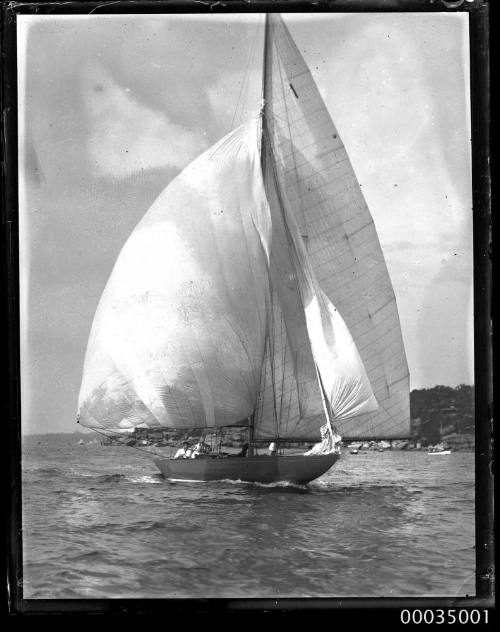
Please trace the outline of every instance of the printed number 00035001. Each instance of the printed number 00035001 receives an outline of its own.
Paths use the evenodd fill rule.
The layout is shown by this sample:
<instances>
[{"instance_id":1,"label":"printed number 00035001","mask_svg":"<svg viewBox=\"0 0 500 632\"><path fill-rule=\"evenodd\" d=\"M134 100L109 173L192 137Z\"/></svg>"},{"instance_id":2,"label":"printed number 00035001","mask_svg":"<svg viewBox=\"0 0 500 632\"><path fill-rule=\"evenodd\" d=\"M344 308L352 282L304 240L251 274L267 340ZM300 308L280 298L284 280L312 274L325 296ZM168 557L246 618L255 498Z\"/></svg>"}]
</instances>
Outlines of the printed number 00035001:
<instances>
[{"instance_id":1,"label":"printed number 00035001","mask_svg":"<svg viewBox=\"0 0 500 632\"><path fill-rule=\"evenodd\" d=\"M401 623L405 624L465 624L488 624L488 610L484 609L483 610L475 609L470 610L464 609L438 609L434 610L428 609L424 610L418 609L402 609L400 617Z\"/></svg>"}]
</instances>

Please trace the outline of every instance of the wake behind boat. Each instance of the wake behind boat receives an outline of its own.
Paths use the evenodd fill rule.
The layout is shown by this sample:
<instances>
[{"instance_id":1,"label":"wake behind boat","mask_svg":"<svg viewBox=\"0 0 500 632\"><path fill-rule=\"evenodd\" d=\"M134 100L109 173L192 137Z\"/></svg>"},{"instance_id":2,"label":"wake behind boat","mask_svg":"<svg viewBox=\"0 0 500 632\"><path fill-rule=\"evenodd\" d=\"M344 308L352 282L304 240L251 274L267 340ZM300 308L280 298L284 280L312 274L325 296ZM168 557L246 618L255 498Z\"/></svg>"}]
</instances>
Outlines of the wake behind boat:
<instances>
[{"instance_id":1,"label":"wake behind boat","mask_svg":"<svg viewBox=\"0 0 500 632\"><path fill-rule=\"evenodd\" d=\"M79 402L78 420L83 425L107 433L125 433L134 428L169 428L197 432L201 438L235 426L247 428L249 452L241 457L182 459L156 457L155 462L165 477L176 480L228 480L309 482L327 471L339 457L340 432L347 439L404 438L409 435L409 378L395 298L374 224L344 147L310 72L279 14L267 14L264 35L262 108L259 116L229 133L179 174L160 195L124 244L99 304L88 343ZM289 441L317 444L302 455L286 455L279 449ZM254 450L267 441L278 447L272 456L257 456Z\"/></svg>"}]
</instances>

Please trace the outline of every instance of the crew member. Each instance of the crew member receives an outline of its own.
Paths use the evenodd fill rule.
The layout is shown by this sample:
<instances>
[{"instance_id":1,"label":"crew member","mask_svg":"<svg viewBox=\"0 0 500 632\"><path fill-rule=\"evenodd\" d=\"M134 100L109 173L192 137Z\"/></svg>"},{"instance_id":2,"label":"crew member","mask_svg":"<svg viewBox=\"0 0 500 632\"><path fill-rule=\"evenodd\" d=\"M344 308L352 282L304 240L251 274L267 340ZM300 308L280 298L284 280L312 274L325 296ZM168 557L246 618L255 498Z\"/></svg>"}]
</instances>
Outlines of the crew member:
<instances>
[{"instance_id":1,"label":"crew member","mask_svg":"<svg viewBox=\"0 0 500 632\"><path fill-rule=\"evenodd\" d=\"M248 443L244 443L240 451L236 456L241 457L246 457L249 449L249 445Z\"/></svg>"},{"instance_id":2,"label":"crew member","mask_svg":"<svg viewBox=\"0 0 500 632\"><path fill-rule=\"evenodd\" d=\"M200 456L201 455L209 454L210 452L210 447L205 443L203 439L201 439L196 445L193 450L191 454L191 458L196 458Z\"/></svg>"},{"instance_id":3,"label":"crew member","mask_svg":"<svg viewBox=\"0 0 500 632\"><path fill-rule=\"evenodd\" d=\"M190 458L191 457L191 453L192 451L190 447L189 442L185 441L184 443L183 441L182 447L178 449L174 457L174 459L186 458Z\"/></svg>"}]
</instances>

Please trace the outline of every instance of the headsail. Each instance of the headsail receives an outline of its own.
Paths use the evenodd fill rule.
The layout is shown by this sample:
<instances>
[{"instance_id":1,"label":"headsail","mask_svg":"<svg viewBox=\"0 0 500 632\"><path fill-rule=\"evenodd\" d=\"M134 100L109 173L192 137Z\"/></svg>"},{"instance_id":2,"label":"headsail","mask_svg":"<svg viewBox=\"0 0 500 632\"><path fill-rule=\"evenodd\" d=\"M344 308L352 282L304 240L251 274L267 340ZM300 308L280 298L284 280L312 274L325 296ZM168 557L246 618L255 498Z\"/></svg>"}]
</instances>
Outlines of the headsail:
<instances>
[{"instance_id":1,"label":"headsail","mask_svg":"<svg viewBox=\"0 0 500 632\"><path fill-rule=\"evenodd\" d=\"M265 114L280 189L286 196L307 248L308 255L320 286L342 316L356 343L379 405L377 412L341 422L337 425L344 437L396 437L409 435L409 376L394 294L374 224L342 142L318 91L310 72L280 16L270 13L265 56Z\"/></svg>"},{"instance_id":2,"label":"headsail","mask_svg":"<svg viewBox=\"0 0 500 632\"><path fill-rule=\"evenodd\" d=\"M266 361L264 365L262 394L255 425L255 439L274 437L310 440L319 438L320 428L325 422L325 413L333 415L336 422L364 412L375 410L377 405L362 363L351 336L341 317L321 289L313 271L296 222L286 198L278 189L275 161L270 151L267 134L264 129L262 144L264 181L269 205L272 229L272 240L270 246L270 280L273 303L269 326ZM327 400L327 411L323 399Z\"/></svg>"}]
</instances>

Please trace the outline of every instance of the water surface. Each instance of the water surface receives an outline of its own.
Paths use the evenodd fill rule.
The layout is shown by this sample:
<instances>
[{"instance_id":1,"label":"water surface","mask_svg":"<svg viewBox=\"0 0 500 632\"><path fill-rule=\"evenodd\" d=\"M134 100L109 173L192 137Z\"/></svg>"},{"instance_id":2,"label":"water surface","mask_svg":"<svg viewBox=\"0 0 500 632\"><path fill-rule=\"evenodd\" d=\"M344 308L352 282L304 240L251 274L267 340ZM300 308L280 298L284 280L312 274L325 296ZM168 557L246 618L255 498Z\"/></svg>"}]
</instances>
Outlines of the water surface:
<instances>
[{"instance_id":1,"label":"water surface","mask_svg":"<svg viewBox=\"0 0 500 632\"><path fill-rule=\"evenodd\" d=\"M228 482L206 483L170 483L161 478L148 456L131 448L78 445L75 437L26 437L23 446L23 516L24 598L303 597L359 597L462 596L474 594L474 453L454 453L448 456L430 456L422 452L361 452L357 455L345 454L328 473L308 486L269 486Z\"/></svg>"}]
</instances>

